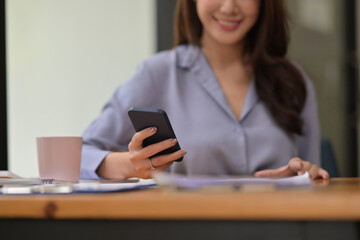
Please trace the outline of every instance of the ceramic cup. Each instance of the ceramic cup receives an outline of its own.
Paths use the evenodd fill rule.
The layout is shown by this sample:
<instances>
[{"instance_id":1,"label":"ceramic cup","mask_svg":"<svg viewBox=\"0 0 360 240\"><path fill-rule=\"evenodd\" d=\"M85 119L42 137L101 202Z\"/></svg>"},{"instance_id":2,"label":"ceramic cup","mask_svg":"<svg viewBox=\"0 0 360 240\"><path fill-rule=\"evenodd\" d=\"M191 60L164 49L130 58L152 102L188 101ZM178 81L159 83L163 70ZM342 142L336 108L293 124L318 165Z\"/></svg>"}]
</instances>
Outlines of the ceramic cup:
<instances>
[{"instance_id":1,"label":"ceramic cup","mask_svg":"<svg viewBox=\"0 0 360 240\"><path fill-rule=\"evenodd\" d=\"M80 175L81 154L82 144L82 137L36 137L37 146L38 162L39 175L41 179L50 179L73 182L78 182Z\"/></svg>"}]
</instances>

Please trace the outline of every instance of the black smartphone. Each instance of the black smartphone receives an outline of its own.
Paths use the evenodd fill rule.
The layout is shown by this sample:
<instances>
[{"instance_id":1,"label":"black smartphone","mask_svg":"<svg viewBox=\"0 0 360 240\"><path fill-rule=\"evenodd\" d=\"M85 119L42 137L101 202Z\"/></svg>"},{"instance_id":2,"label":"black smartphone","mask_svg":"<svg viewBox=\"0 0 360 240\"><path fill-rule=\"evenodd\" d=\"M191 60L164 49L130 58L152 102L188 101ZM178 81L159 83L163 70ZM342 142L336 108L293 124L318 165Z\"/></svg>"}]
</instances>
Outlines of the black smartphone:
<instances>
[{"instance_id":1,"label":"black smartphone","mask_svg":"<svg viewBox=\"0 0 360 240\"><path fill-rule=\"evenodd\" d=\"M171 125L166 112L160 109L150 108L144 108L132 107L128 110L128 114L136 132L140 131L146 128L153 127L157 127L157 132L153 135L147 138L143 142L143 146L145 147L155 143L161 142L161 141L172 138L176 138L176 136ZM175 145L156 154L153 157L165 154L169 154L177 151L181 149L178 141ZM183 160L183 156L175 161L179 162Z\"/></svg>"}]
</instances>

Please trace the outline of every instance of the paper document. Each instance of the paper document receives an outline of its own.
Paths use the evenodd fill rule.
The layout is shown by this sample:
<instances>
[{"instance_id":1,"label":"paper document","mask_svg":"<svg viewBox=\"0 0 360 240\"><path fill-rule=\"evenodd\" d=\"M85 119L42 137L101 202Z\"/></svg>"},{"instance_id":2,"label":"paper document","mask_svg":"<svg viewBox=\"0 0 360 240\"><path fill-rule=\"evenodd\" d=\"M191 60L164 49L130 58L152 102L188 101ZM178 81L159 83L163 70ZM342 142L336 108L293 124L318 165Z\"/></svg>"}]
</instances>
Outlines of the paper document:
<instances>
[{"instance_id":1,"label":"paper document","mask_svg":"<svg viewBox=\"0 0 360 240\"><path fill-rule=\"evenodd\" d=\"M101 181L97 182L81 182L77 184L68 183L52 184L41 184L41 182L36 185L16 184L4 184L0 189L0 194L58 194L81 193L97 193L116 192L120 192L141 189L156 186L155 180L142 180L142 179L136 182L120 183L102 183Z\"/></svg>"},{"instance_id":2,"label":"paper document","mask_svg":"<svg viewBox=\"0 0 360 240\"><path fill-rule=\"evenodd\" d=\"M154 180L153 179L145 180L141 179L139 182L121 183L112 183L90 182L82 182L78 184L74 184L74 190L79 193L84 192L115 192L122 191L139 189L144 188L151 187L156 185Z\"/></svg>"},{"instance_id":3,"label":"paper document","mask_svg":"<svg viewBox=\"0 0 360 240\"><path fill-rule=\"evenodd\" d=\"M0 171L0 194L59 194L82 193L94 193L117 192L127 191L141 189L156 186L154 179L141 179L137 178L122 180L109 180L105 179L97 180L82 180L78 183L69 182L51 179L27 178L22 178L19 176L8 171Z\"/></svg>"},{"instance_id":4,"label":"paper document","mask_svg":"<svg viewBox=\"0 0 360 240\"><path fill-rule=\"evenodd\" d=\"M197 188L209 186L214 186L229 185L233 186L250 185L258 185L271 184L277 186L307 186L312 184L312 182L307 171L304 175L282 178L273 178L237 177L225 177L193 176L190 177L183 175L166 173L162 172L155 175L155 179L158 185L167 185L179 187L184 188Z\"/></svg>"}]
</instances>

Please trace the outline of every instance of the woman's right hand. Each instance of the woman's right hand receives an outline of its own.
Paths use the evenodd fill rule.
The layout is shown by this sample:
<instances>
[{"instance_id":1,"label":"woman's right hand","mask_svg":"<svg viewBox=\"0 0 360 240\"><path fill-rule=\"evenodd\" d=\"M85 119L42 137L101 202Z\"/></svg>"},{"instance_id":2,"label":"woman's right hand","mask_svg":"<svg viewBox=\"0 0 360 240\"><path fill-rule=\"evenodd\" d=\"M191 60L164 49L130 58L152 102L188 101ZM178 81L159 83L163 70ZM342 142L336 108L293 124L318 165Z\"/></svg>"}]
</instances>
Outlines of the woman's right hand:
<instances>
[{"instance_id":1,"label":"woman's right hand","mask_svg":"<svg viewBox=\"0 0 360 240\"><path fill-rule=\"evenodd\" d=\"M135 133L131 141L128 146L129 150L129 158L134 167L136 173L136 177L143 178L151 178L154 171L163 171L172 165L173 161L174 161L182 157L186 154L186 150L180 150L170 154L167 154L154 157L150 157L160 152L173 146L177 143L177 139L169 139L150 145L146 147L143 147L143 141L147 138L155 134L158 128L155 127L151 127Z\"/></svg>"}]
</instances>

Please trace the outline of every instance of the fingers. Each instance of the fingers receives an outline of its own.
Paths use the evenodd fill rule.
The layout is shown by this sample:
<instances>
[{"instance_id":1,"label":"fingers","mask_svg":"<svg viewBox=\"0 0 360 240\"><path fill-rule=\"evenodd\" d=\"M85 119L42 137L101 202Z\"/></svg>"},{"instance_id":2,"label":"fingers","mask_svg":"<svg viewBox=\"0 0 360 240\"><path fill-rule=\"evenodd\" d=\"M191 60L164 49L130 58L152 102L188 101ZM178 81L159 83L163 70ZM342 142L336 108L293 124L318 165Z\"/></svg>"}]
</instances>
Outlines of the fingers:
<instances>
[{"instance_id":1,"label":"fingers","mask_svg":"<svg viewBox=\"0 0 360 240\"><path fill-rule=\"evenodd\" d=\"M173 162L173 161L166 164L159 167L155 167L157 168L153 171L163 171L170 167L173 163Z\"/></svg>"},{"instance_id":2,"label":"fingers","mask_svg":"<svg viewBox=\"0 0 360 240\"><path fill-rule=\"evenodd\" d=\"M158 156L150 159L148 158L141 161L138 161L134 163L135 171L137 172L137 176L144 179L151 178L154 171L163 171L170 167L173 163L173 162L186 154L186 150L179 150L179 151L169 154ZM151 165L155 168L156 169L152 169Z\"/></svg>"},{"instance_id":3,"label":"fingers","mask_svg":"<svg viewBox=\"0 0 360 240\"><path fill-rule=\"evenodd\" d=\"M172 162L182 157L186 154L186 151L184 150L180 150L173 153L159 156L151 158L152 164L156 169L157 169L162 166Z\"/></svg>"},{"instance_id":4,"label":"fingers","mask_svg":"<svg viewBox=\"0 0 360 240\"><path fill-rule=\"evenodd\" d=\"M316 179L320 178L325 179L329 179L329 175L327 171L323 169L316 166L317 165L312 165L310 169L308 170L310 178L312 179Z\"/></svg>"},{"instance_id":5,"label":"fingers","mask_svg":"<svg viewBox=\"0 0 360 240\"><path fill-rule=\"evenodd\" d=\"M311 179L315 179L319 178L328 179L329 177L329 175L326 170L322 169L315 165L310 163L310 162L302 160L299 158L294 158L290 160L289 165L290 168L299 175L303 175L305 172L309 172L309 175Z\"/></svg>"},{"instance_id":6,"label":"fingers","mask_svg":"<svg viewBox=\"0 0 360 240\"><path fill-rule=\"evenodd\" d=\"M320 169L319 174L319 176L323 179L329 179L329 174L326 170L322 169Z\"/></svg>"},{"instance_id":7,"label":"fingers","mask_svg":"<svg viewBox=\"0 0 360 240\"><path fill-rule=\"evenodd\" d=\"M139 172L138 177L145 179L149 179L153 177L153 174L157 171L163 171L170 167L173 163L174 162L169 162L171 163L168 163L159 167L155 167L157 168L154 170L149 169L151 168L145 169L143 171ZM149 161L151 160L149 159L148 159Z\"/></svg>"},{"instance_id":8,"label":"fingers","mask_svg":"<svg viewBox=\"0 0 360 240\"><path fill-rule=\"evenodd\" d=\"M173 163L176 160L182 157L186 154L186 151L184 150L180 150L171 154L163 155L152 158L151 159L152 166L155 168L154 170L150 172L150 176L151 175L156 171L163 171L170 167Z\"/></svg>"},{"instance_id":9,"label":"fingers","mask_svg":"<svg viewBox=\"0 0 360 240\"><path fill-rule=\"evenodd\" d=\"M155 127L151 127L135 133L131 141L128 146L130 152L131 151L136 150L140 148L142 148L143 140L155 134L157 130L157 128Z\"/></svg>"},{"instance_id":10,"label":"fingers","mask_svg":"<svg viewBox=\"0 0 360 240\"><path fill-rule=\"evenodd\" d=\"M162 141L148 146L140 150L139 151L138 153L146 158L148 158L160 152L173 146L177 143L177 139L169 139Z\"/></svg>"},{"instance_id":11,"label":"fingers","mask_svg":"<svg viewBox=\"0 0 360 240\"><path fill-rule=\"evenodd\" d=\"M186 150L180 150L171 154L163 155L151 158L153 156L160 152L173 146L177 144L177 139L169 139L150 145L146 147L143 147L143 141L147 138L155 134L158 128L155 127L151 127L135 133L131 141L128 146L129 148L129 159L133 166L136 173L137 177L144 178L151 178L154 171L150 164L158 171L162 171L170 167L173 162L174 161L182 157L186 154Z\"/></svg>"},{"instance_id":12,"label":"fingers","mask_svg":"<svg viewBox=\"0 0 360 240\"><path fill-rule=\"evenodd\" d=\"M144 159L149 158L154 155L160 152L173 146L177 144L177 139L168 139L155 144L150 145L144 148L143 147L143 141L147 138L151 136L156 133L157 129L158 128L152 127L151 127L135 133L128 147L129 147L129 152L132 154L131 159L137 160L138 159Z\"/></svg>"},{"instance_id":13,"label":"fingers","mask_svg":"<svg viewBox=\"0 0 360 240\"><path fill-rule=\"evenodd\" d=\"M171 166L172 162L182 157L186 154L186 150L180 150L171 154L167 154L151 158L151 157L164 150L176 145L178 139L169 139L150 145L146 147L143 147L143 141L147 138L155 134L157 130L154 126L135 133L131 141L128 146L129 148L129 159L133 166L136 173L137 177L144 178L151 178L154 171L151 166L150 162L158 171L162 171L166 169Z\"/></svg>"},{"instance_id":14,"label":"fingers","mask_svg":"<svg viewBox=\"0 0 360 240\"><path fill-rule=\"evenodd\" d=\"M310 167L309 162L304 161L299 158L292 158L289 162L288 167L289 165L290 170L294 173L305 173ZM301 175L303 174L298 174Z\"/></svg>"},{"instance_id":15,"label":"fingers","mask_svg":"<svg viewBox=\"0 0 360 240\"><path fill-rule=\"evenodd\" d=\"M309 172L309 175L311 179L315 179L320 178L325 179L329 179L329 175L327 171L312 164L299 158L294 158L290 160L288 165L274 170L264 170L256 172L255 172L254 176L257 177L287 177L297 175L302 175L306 172Z\"/></svg>"}]
</instances>

